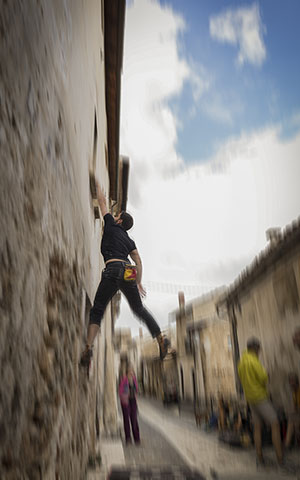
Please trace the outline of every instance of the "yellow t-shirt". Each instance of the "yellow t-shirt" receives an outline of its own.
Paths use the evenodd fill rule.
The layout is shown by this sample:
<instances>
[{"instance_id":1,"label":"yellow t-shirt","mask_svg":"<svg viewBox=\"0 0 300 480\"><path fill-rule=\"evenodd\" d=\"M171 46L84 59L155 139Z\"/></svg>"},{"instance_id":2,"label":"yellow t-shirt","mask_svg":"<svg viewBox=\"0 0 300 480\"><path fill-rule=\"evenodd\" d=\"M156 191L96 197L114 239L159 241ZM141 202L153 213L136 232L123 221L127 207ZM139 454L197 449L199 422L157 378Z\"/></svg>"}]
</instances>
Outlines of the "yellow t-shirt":
<instances>
[{"instance_id":1,"label":"yellow t-shirt","mask_svg":"<svg viewBox=\"0 0 300 480\"><path fill-rule=\"evenodd\" d=\"M257 356L254 352L249 351L245 351L238 365L238 372L247 402L250 404L256 404L268 398L267 387L268 377L266 372L264 368L261 364Z\"/></svg>"}]
</instances>

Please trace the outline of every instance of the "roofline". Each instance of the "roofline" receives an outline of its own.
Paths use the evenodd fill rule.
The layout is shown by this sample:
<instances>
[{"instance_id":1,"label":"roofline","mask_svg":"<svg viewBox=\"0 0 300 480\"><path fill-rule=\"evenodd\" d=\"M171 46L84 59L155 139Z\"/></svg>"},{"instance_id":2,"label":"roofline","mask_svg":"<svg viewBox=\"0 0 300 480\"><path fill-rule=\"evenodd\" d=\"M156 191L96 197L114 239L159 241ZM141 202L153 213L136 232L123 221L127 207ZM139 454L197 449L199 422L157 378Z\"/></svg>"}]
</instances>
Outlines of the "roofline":
<instances>
[{"instance_id":1,"label":"roofline","mask_svg":"<svg viewBox=\"0 0 300 480\"><path fill-rule=\"evenodd\" d=\"M221 285L223 286L217 287L202 295L198 297L196 297L186 303L183 308L181 307L180 309L180 307L170 312L169 315L173 315L182 314L182 311L184 311L190 308L193 308L194 305L198 305L214 298L214 296L217 296L219 292L226 291L227 287L225 285ZM222 294L221 292L220 295Z\"/></svg>"},{"instance_id":2,"label":"roofline","mask_svg":"<svg viewBox=\"0 0 300 480\"><path fill-rule=\"evenodd\" d=\"M291 224L287 226L283 232L281 237L275 245L269 245L256 256L253 262L245 268L233 283L228 289L226 294L222 296L217 305L235 303L238 295L245 293L252 283L253 283L267 273L274 265L277 262L284 257L290 255L294 251L300 250L300 216L299 218Z\"/></svg>"},{"instance_id":3,"label":"roofline","mask_svg":"<svg viewBox=\"0 0 300 480\"><path fill-rule=\"evenodd\" d=\"M121 76L123 56L124 33L125 17L125 0L104 0L104 34L105 56L105 84L106 104L107 126L107 140L108 162L110 189L110 198L116 202L118 198L119 153L120 121Z\"/></svg>"}]
</instances>

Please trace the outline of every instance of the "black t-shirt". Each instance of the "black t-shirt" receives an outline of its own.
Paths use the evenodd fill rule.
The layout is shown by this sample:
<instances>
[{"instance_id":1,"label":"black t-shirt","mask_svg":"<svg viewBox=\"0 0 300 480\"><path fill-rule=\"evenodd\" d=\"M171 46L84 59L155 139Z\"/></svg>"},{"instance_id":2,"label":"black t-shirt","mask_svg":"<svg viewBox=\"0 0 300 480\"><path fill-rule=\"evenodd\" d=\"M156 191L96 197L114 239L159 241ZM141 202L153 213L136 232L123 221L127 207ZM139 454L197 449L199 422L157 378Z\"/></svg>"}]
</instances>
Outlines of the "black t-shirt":
<instances>
[{"instance_id":1,"label":"black t-shirt","mask_svg":"<svg viewBox=\"0 0 300 480\"><path fill-rule=\"evenodd\" d=\"M104 217L104 231L101 244L101 252L104 258L105 262L112 258L128 261L128 255L131 251L136 249L135 243L128 235L121 225L116 224L112 215L108 213Z\"/></svg>"}]
</instances>

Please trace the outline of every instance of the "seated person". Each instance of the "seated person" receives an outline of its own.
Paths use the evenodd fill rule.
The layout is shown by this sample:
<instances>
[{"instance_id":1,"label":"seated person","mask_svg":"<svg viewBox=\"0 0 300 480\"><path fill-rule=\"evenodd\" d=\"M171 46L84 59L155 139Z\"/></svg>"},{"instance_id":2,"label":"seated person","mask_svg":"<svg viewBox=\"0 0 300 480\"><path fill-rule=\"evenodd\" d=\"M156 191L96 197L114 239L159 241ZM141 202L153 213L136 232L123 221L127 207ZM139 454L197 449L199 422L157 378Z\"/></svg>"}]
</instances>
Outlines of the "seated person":
<instances>
[{"instance_id":1,"label":"seated person","mask_svg":"<svg viewBox=\"0 0 300 480\"><path fill-rule=\"evenodd\" d=\"M229 412L229 408L228 404L224 399L223 395L220 395L218 401L218 427L220 431L224 431L226 429Z\"/></svg>"},{"instance_id":2,"label":"seated person","mask_svg":"<svg viewBox=\"0 0 300 480\"><path fill-rule=\"evenodd\" d=\"M292 394L292 399L290 411L288 413L288 423L286 436L285 443L285 448L290 448L293 436L293 434L297 435L299 431L300 421L300 390L299 379L297 373L289 372L288 379L289 383Z\"/></svg>"},{"instance_id":3,"label":"seated person","mask_svg":"<svg viewBox=\"0 0 300 480\"><path fill-rule=\"evenodd\" d=\"M236 404L233 409L231 424L231 429L236 432L239 433L243 434L245 433L249 434L251 430L250 428L250 424L249 420L247 416L246 408L237 404Z\"/></svg>"},{"instance_id":4,"label":"seated person","mask_svg":"<svg viewBox=\"0 0 300 480\"><path fill-rule=\"evenodd\" d=\"M234 411L233 418L233 430L237 432L241 432L243 426L241 413L240 409L236 408Z\"/></svg>"}]
</instances>

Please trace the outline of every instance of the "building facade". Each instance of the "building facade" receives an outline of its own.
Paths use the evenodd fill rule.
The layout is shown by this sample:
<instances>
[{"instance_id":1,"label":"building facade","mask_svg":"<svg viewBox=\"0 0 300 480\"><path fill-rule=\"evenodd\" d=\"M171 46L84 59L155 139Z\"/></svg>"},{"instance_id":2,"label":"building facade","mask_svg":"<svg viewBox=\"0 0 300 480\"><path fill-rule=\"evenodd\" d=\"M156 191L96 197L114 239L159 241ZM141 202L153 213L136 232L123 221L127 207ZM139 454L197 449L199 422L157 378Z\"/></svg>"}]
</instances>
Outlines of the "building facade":
<instances>
[{"instance_id":1,"label":"building facade","mask_svg":"<svg viewBox=\"0 0 300 480\"><path fill-rule=\"evenodd\" d=\"M103 223L90 191L90 172L96 176L104 189L109 205L118 209L126 197L126 167L119 172L119 112L125 1L93 0L82 2L78 0L42 2L2 2L0 16L2 37L0 48L0 136L1 152L0 175L0 281L0 369L1 373L0 402L0 478L36 478L83 478L89 457L96 454L96 439L104 434L114 434L117 423L114 362L112 344L114 307L108 308L95 344L93 362L89 378L86 372L78 369L79 356L84 344L89 314L103 265L99 249Z\"/></svg>"},{"instance_id":2,"label":"building facade","mask_svg":"<svg viewBox=\"0 0 300 480\"><path fill-rule=\"evenodd\" d=\"M235 382L229 322L226 314L220 318L217 313L216 306L221 294L225 292L223 287L194 300L184 306L184 302L175 313L176 319L177 343L177 361L181 398L186 401L208 406L211 401L216 401L219 395L226 397L235 397Z\"/></svg>"},{"instance_id":3,"label":"building facade","mask_svg":"<svg viewBox=\"0 0 300 480\"><path fill-rule=\"evenodd\" d=\"M241 354L246 348L247 339L253 335L259 338L262 346L260 358L269 375L269 389L275 405L284 407L288 404L290 393L287 383L288 372L294 371L300 374L300 366L299 355L293 346L292 337L294 329L300 324L300 224L299 220L288 227L284 231L272 230L268 246L259 255L250 266L246 268L226 293L219 303L219 310L226 309L230 318L235 364L237 365ZM242 391L236 374L236 382L241 393Z\"/></svg>"},{"instance_id":4,"label":"building facade","mask_svg":"<svg viewBox=\"0 0 300 480\"><path fill-rule=\"evenodd\" d=\"M165 358L163 362L160 359L157 341L148 334L144 336L140 332L139 338L136 340L138 347L138 376L141 389L145 395L151 396L163 400L164 398L166 383L172 379L177 377L176 356L176 350L170 351ZM162 330L162 333L168 337L171 342L171 346L175 345L175 330L170 326Z\"/></svg>"},{"instance_id":5,"label":"building facade","mask_svg":"<svg viewBox=\"0 0 300 480\"><path fill-rule=\"evenodd\" d=\"M132 337L130 328L119 328L115 330L114 337L115 363L115 371L119 373L126 374L126 367L131 364L136 374L138 374L138 346L136 341ZM120 371L120 367L122 367L122 372Z\"/></svg>"}]
</instances>

